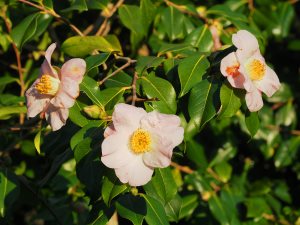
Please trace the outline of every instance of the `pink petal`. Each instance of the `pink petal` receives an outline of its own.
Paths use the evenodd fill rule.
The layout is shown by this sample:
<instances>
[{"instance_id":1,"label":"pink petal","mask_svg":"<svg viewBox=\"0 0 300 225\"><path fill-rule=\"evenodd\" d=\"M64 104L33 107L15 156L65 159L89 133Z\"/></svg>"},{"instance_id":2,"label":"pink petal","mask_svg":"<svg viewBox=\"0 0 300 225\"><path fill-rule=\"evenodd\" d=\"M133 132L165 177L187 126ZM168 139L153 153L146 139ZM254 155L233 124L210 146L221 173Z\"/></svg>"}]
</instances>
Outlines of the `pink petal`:
<instances>
[{"instance_id":1,"label":"pink petal","mask_svg":"<svg viewBox=\"0 0 300 225\"><path fill-rule=\"evenodd\" d=\"M247 92L245 97L247 106L249 110L249 111L254 112L259 111L263 106L263 102L261 94L258 90L256 90L252 92Z\"/></svg>"},{"instance_id":2,"label":"pink petal","mask_svg":"<svg viewBox=\"0 0 300 225\"><path fill-rule=\"evenodd\" d=\"M58 108L54 106L51 104L49 104L49 105L45 112L47 122L49 123L53 131L59 130L61 127L65 125L67 119L69 114L69 110L67 109L62 108Z\"/></svg>"},{"instance_id":3,"label":"pink petal","mask_svg":"<svg viewBox=\"0 0 300 225\"><path fill-rule=\"evenodd\" d=\"M147 112L142 108L137 107L122 103L120 103L115 106L114 111L112 115L112 119L114 126L117 131L119 130L126 129L124 130L130 129L131 131L132 132L139 128L140 124L140 121L143 116L147 115Z\"/></svg>"},{"instance_id":4,"label":"pink petal","mask_svg":"<svg viewBox=\"0 0 300 225\"><path fill-rule=\"evenodd\" d=\"M39 80L38 78L26 92L25 94L26 98L27 110L27 117L34 117L40 113L46 108L49 103L51 98L50 97L49 95L45 95L41 94L34 88L37 82L39 82Z\"/></svg>"},{"instance_id":5,"label":"pink petal","mask_svg":"<svg viewBox=\"0 0 300 225\"><path fill-rule=\"evenodd\" d=\"M57 107L69 108L73 106L75 102L75 100L79 95L79 85L76 80L75 82L73 79L67 78L65 78L61 81L60 86L60 87L56 95L51 101L52 104Z\"/></svg>"},{"instance_id":6,"label":"pink petal","mask_svg":"<svg viewBox=\"0 0 300 225\"><path fill-rule=\"evenodd\" d=\"M156 168L162 168L166 167L170 165L174 146L172 142L167 138L166 137L156 133L151 135L154 140L151 151L144 153L143 158L145 164L151 167Z\"/></svg>"},{"instance_id":7,"label":"pink petal","mask_svg":"<svg viewBox=\"0 0 300 225\"><path fill-rule=\"evenodd\" d=\"M51 57L56 47L56 43L52 43L47 49L45 55L45 59L43 63L42 62L41 71L41 75L45 74L50 75L56 78L59 78L57 73L56 70L54 70L51 64Z\"/></svg>"},{"instance_id":8,"label":"pink petal","mask_svg":"<svg viewBox=\"0 0 300 225\"><path fill-rule=\"evenodd\" d=\"M131 162L131 161L138 156L131 152L131 151L128 147L128 143L130 134L121 132L117 132L113 134L103 140L101 150L102 148L102 155L101 160L104 165L110 168L119 168L124 166Z\"/></svg>"},{"instance_id":9,"label":"pink petal","mask_svg":"<svg viewBox=\"0 0 300 225\"><path fill-rule=\"evenodd\" d=\"M268 66L266 66L266 73L263 79L259 81L255 82L256 87L261 91L265 93L268 97L271 97L280 87L281 86L278 77L274 71Z\"/></svg>"},{"instance_id":10,"label":"pink petal","mask_svg":"<svg viewBox=\"0 0 300 225\"><path fill-rule=\"evenodd\" d=\"M142 118L141 123L141 128L151 131L152 133L156 133L162 135L163 135L163 137L167 139L167 141L171 142L173 146L173 148L178 145L183 141L184 131L184 130L180 125L181 122L179 117L175 115L163 114L156 111L152 111Z\"/></svg>"},{"instance_id":11,"label":"pink petal","mask_svg":"<svg viewBox=\"0 0 300 225\"><path fill-rule=\"evenodd\" d=\"M73 58L64 63L61 69L61 75L62 81L64 78L68 78L73 80L77 82L78 84L81 83L81 82L86 71L86 63L83 59L77 58Z\"/></svg>"},{"instance_id":12,"label":"pink petal","mask_svg":"<svg viewBox=\"0 0 300 225\"><path fill-rule=\"evenodd\" d=\"M240 50L242 50L248 52L255 52L259 47L258 42L255 36L246 30L241 30L234 34L232 36L232 41L235 46Z\"/></svg>"},{"instance_id":13,"label":"pink petal","mask_svg":"<svg viewBox=\"0 0 300 225\"><path fill-rule=\"evenodd\" d=\"M245 79L244 75L239 71L240 65L240 64L236 57L235 52L233 52L222 58L220 66L221 72L228 80L232 87L237 88L244 89L244 85Z\"/></svg>"},{"instance_id":14,"label":"pink petal","mask_svg":"<svg viewBox=\"0 0 300 225\"><path fill-rule=\"evenodd\" d=\"M104 137L106 138L111 135L115 133L116 131L112 122L108 127L107 126L104 132Z\"/></svg>"},{"instance_id":15,"label":"pink petal","mask_svg":"<svg viewBox=\"0 0 300 225\"><path fill-rule=\"evenodd\" d=\"M120 180L121 182L126 183L128 182L130 186L140 186L144 185L150 181L153 173L153 169L149 167L144 164L141 157L137 157L134 161L132 161L127 165L123 167L119 168L115 170L116 174L116 175Z\"/></svg>"}]
</instances>

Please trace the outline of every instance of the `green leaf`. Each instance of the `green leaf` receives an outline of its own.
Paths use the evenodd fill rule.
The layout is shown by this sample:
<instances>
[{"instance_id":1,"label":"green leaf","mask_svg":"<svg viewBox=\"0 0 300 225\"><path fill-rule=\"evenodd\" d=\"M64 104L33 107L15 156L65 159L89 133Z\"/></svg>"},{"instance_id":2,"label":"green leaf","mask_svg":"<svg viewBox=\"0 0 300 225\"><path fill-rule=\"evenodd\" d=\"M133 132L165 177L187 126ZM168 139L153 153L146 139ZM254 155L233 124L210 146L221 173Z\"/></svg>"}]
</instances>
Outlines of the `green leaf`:
<instances>
[{"instance_id":1,"label":"green leaf","mask_svg":"<svg viewBox=\"0 0 300 225\"><path fill-rule=\"evenodd\" d=\"M148 98L158 98L158 101L154 101L151 103L154 109L156 109L160 112L162 113L175 114L177 109L176 99L176 95L175 91L173 87L168 81L158 77L146 76L148 77L145 76L141 77L142 81L142 86Z\"/></svg>"},{"instance_id":2,"label":"green leaf","mask_svg":"<svg viewBox=\"0 0 300 225\"><path fill-rule=\"evenodd\" d=\"M214 216L220 223L220 224L225 225L230 225L230 222L226 213L224 206L220 200L220 198L215 194L213 194L211 198L210 198L208 202L210 211L211 211Z\"/></svg>"},{"instance_id":3,"label":"green leaf","mask_svg":"<svg viewBox=\"0 0 300 225\"><path fill-rule=\"evenodd\" d=\"M137 35L142 36L144 36L146 33L145 26L144 28L143 23L141 23L142 18L142 14L140 9L138 6L130 5L122 5L119 9L118 11L120 18L121 21L124 25L126 27L131 31Z\"/></svg>"},{"instance_id":4,"label":"green leaf","mask_svg":"<svg viewBox=\"0 0 300 225\"><path fill-rule=\"evenodd\" d=\"M232 88L230 84L226 81L222 86L220 92L221 109L218 114L218 119L227 118L225 117L230 117L234 116L241 106L242 102L241 103L241 98L243 93L240 89Z\"/></svg>"},{"instance_id":5,"label":"green leaf","mask_svg":"<svg viewBox=\"0 0 300 225\"><path fill-rule=\"evenodd\" d=\"M279 26L280 36L284 38L288 36L292 22L295 16L295 10L293 6L288 2L281 2L278 7L279 11L278 14ZM275 32L274 32L275 34L277 33Z\"/></svg>"},{"instance_id":6,"label":"green leaf","mask_svg":"<svg viewBox=\"0 0 300 225\"><path fill-rule=\"evenodd\" d=\"M120 216L129 220L135 225L142 225L144 218L147 213L146 203L144 199L138 196L134 196L130 194L125 194L127 195L122 196L117 200L116 205L117 212L118 212Z\"/></svg>"},{"instance_id":7,"label":"green leaf","mask_svg":"<svg viewBox=\"0 0 300 225\"><path fill-rule=\"evenodd\" d=\"M117 87L113 88L108 88L102 91L101 90L101 94L99 100L105 108L107 110L113 109L114 105L120 100L124 93L127 88L125 87Z\"/></svg>"},{"instance_id":8,"label":"green leaf","mask_svg":"<svg viewBox=\"0 0 300 225\"><path fill-rule=\"evenodd\" d=\"M252 138L256 134L260 127L260 123L259 119L258 114L257 112L251 112L247 111L245 116L245 120L246 126Z\"/></svg>"},{"instance_id":9,"label":"green leaf","mask_svg":"<svg viewBox=\"0 0 300 225\"><path fill-rule=\"evenodd\" d=\"M127 186L121 183L117 177L115 176L114 172L110 171L104 178L102 185L102 197L105 204L109 206L113 198L114 198L124 192L127 188Z\"/></svg>"},{"instance_id":10,"label":"green leaf","mask_svg":"<svg viewBox=\"0 0 300 225\"><path fill-rule=\"evenodd\" d=\"M7 211L18 198L19 194L19 182L17 179L17 177L6 168L4 169L0 169L0 217L4 217Z\"/></svg>"},{"instance_id":11,"label":"green leaf","mask_svg":"<svg viewBox=\"0 0 300 225\"><path fill-rule=\"evenodd\" d=\"M209 15L210 14L218 15L227 19L231 21L236 21L248 23L248 19L247 18L244 14L237 12L232 11L229 7L223 4L218 4L220 5L215 5L205 12Z\"/></svg>"},{"instance_id":12,"label":"green leaf","mask_svg":"<svg viewBox=\"0 0 300 225\"><path fill-rule=\"evenodd\" d=\"M179 97L181 97L185 95L189 90L202 80L202 76L203 76L210 65L209 62L205 56L206 55L200 54L196 54L194 55L186 58L179 63L178 72L180 80L181 86L181 91L179 95Z\"/></svg>"},{"instance_id":13,"label":"green leaf","mask_svg":"<svg viewBox=\"0 0 300 225\"><path fill-rule=\"evenodd\" d=\"M104 108L104 106L100 100L102 96L97 82L93 79L87 76L86 75L80 85L80 90L84 92L89 98L93 103L103 108Z\"/></svg>"},{"instance_id":14,"label":"green leaf","mask_svg":"<svg viewBox=\"0 0 300 225\"><path fill-rule=\"evenodd\" d=\"M283 141L280 145L276 152L274 159L275 166L278 168L282 168L292 164L293 160L295 159L299 149L300 143L300 137L293 137L287 141Z\"/></svg>"},{"instance_id":15,"label":"green leaf","mask_svg":"<svg viewBox=\"0 0 300 225\"><path fill-rule=\"evenodd\" d=\"M199 203L198 199L198 195L187 195L189 196L184 196L182 199L182 207L181 207L179 219L182 219L191 215L194 211L198 205Z\"/></svg>"},{"instance_id":16,"label":"green leaf","mask_svg":"<svg viewBox=\"0 0 300 225\"><path fill-rule=\"evenodd\" d=\"M99 54L90 56L85 59L87 65L86 69L86 73L94 68L99 66L106 62L107 58L108 59L110 55L110 53L101 53Z\"/></svg>"},{"instance_id":17,"label":"green leaf","mask_svg":"<svg viewBox=\"0 0 300 225\"><path fill-rule=\"evenodd\" d=\"M165 205L165 210L169 221L173 221L178 222L179 219L182 206L182 200L180 196L179 195L175 195L175 197Z\"/></svg>"},{"instance_id":18,"label":"green leaf","mask_svg":"<svg viewBox=\"0 0 300 225\"><path fill-rule=\"evenodd\" d=\"M6 120L10 118L15 114L27 113L26 112L27 110L25 106L4 106L6 107L1 107L0 110L0 120Z\"/></svg>"},{"instance_id":19,"label":"green leaf","mask_svg":"<svg viewBox=\"0 0 300 225\"><path fill-rule=\"evenodd\" d=\"M93 206L91 211L90 212L86 222L83 224L92 225L107 225L108 222L112 215L113 215L114 211L112 208L108 208L103 204L105 203L96 202Z\"/></svg>"},{"instance_id":20,"label":"green leaf","mask_svg":"<svg viewBox=\"0 0 300 225\"><path fill-rule=\"evenodd\" d=\"M190 141L186 142L186 151L187 157L199 167L204 169L206 168L208 164L206 156L204 147L200 144L194 140L188 140Z\"/></svg>"},{"instance_id":21,"label":"green leaf","mask_svg":"<svg viewBox=\"0 0 300 225\"><path fill-rule=\"evenodd\" d=\"M188 43L182 43L174 44L164 43L161 46L159 50L158 56L160 56L170 52L175 53L179 53L185 51L191 51L195 48Z\"/></svg>"},{"instance_id":22,"label":"green leaf","mask_svg":"<svg viewBox=\"0 0 300 225\"><path fill-rule=\"evenodd\" d=\"M40 148L41 140L41 135L42 129L40 130L39 131L36 135L34 139L34 145L39 155L41 152Z\"/></svg>"},{"instance_id":23,"label":"green leaf","mask_svg":"<svg viewBox=\"0 0 300 225\"><path fill-rule=\"evenodd\" d=\"M219 84L213 80L209 80L205 79L196 85L192 90L189 98L188 109L191 119L189 123L187 128L186 128L189 133L191 129L202 129L205 124L215 116L219 107L219 99L215 96L218 96Z\"/></svg>"},{"instance_id":24,"label":"green leaf","mask_svg":"<svg viewBox=\"0 0 300 225\"><path fill-rule=\"evenodd\" d=\"M91 121L87 124L81 129L76 133L73 136L70 141L70 145L72 150L74 150L74 149L78 143L80 143L83 139L92 135L95 130L103 125L104 125L105 122L101 120L96 120L98 121Z\"/></svg>"},{"instance_id":25,"label":"green leaf","mask_svg":"<svg viewBox=\"0 0 300 225\"><path fill-rule=\"evenodd\" d=\"M170 168L165 168L163 169L156 169L155 171L155 175L148 184L145 185L144 188L147 194L159 200L164 204L168 202L175 196L177 192L177 188L176 183L172 174Z\"/></svg>"},{"instance_id":26,"label":"green leaf","mask_svg":"<svg viewBox=\"0 0 300 225\"><path fill-rule=\"evenodd\" d=\"M162 28L167 34L171 42L175 40L176 39L182 39L184 36L184 28L183 24L184 20L184 14L183 14L178 10L175 8L171 6L170 7L166 7L161 16L161 26L164 28Z\"/></svg>"},{"instance_id":27,"label":"green leaf","mask_svg":"<svg viewBox=\"0 0 300 225\"><path fill-rule=\"evenodd\" d=\"M272 214L272 212L270 208L264 198L260 198L256 197L254 198L250 198L245 201L245 202L247 209L247 216L248 218L252 218L261 217L263 213Z\"/></svg>"},{"instance_id":28,"label":"green leaf","mask_svg":"<svg viewBox=\"0 0 300 225\"><path fill-rule=\"evenodd\" d=\"M121 71L116 74L108 79L105 83L105 86L108 87L127 87L131 86L132 82L132 76L129 75L123 71Z\"/></svg>"},{"instance_id":29,"label":"green leaf","mask_svg":"<svg viewBox=\"0 0 300 225\"><path fill-rule=\"evenodd\" d=\"M13 41L19 49L22 49L22 47L25 43L42 34L48 26L52 18L48 14L44 14L36 13L28 16L20 22L17 26L13 28L11 34Z\"/></svg>"},{"instance_id":30,"label":"green leaf","mask_svg":"<svg viewBox=\"0 0 300 225\"><path fill-rule=\"evenodd\" d=\"M147 56L139 56L137 60L137 63L135 69L139 76L142 76L144 71L150 68L159 66L164 60L165 59L161 57Z\"/></svg>"},{"instance_id":31,"label":"green leaf","mask_svg":"<svg viewBox=\"0 0 300 225\"><path fill-rule=\"evenodd\" d=\"M221 180L221 181L225 183L228 182L231 176L232 170L232 166L228 163L226 161L222 161L222 162L214 166L216 167L214 168L216 172Z\"/></svg>"},{"instance_id":32,"label":"green leaf","mask_svg":"<svg viewBox=\"0 0 300 225\"><path fill-rule=\"evenodd\" d=\"M148 33L148 29L155 16L156 12L156 8L154 4L153 4L151 0L141 0L140 3L140 9L142 17L142 21L146 34Z\"/></svg>"},{"instance_id":33,"label":"green leaf","mask_svg":"<svg viewBox=\"0 0 300 225\"><path fill-rule=\"evenodd\" d=\"M70 7L60 11L65 12L71 12L69 11L77 10L81 12L83 11L87 11L88 10L86 0L73 0Z\"/></svg>"},{"instance_id":34,"label":"green leaf","mask_svg":"<svg viewBox=\"0 0 300 225\"><path fill-rule=\"evenodd\" d=\"M213 40L212 35L209 29L208 25L205 24L192 31L186 38L184 43L188 43L197 48L198 48L198 51L203 52L210 52L213 46Z\"/></svg>"},{"instance_id":35,"label":"green leaf","mask_svg":"<svg viewBox=\"0 0 300 225\"><path fill-rule=\"evenodd\" d=\"M81 113L83 109L79 102L77 101L75 101L75 103L69 110L69 119L75 124L81 127L83 127L89 123L89 120Z\"/></svg>"},{"instance_id":36,"label":"green leaf","mask_svg":"<svg viewBox=\"0 0 300 225\"><path fill-rule=\"evenodd\" d=\"M122 54L122 50L120 46L120 44L117 38L113 35L109 35L105 37L99 36L76 36L69 38L63 42L62 47L61 45L61 50L67 54L74 57L83 57L89 54L90 54L96 50L104 52L117 52Z\"/></svg>"},{"instance_id":37,"label":"green leaf","mask_svg":"<svg viewBox=\"0 0 300 225\"><path fill-rule=\"evenodd\" d=\"M109 0L87 0L87 5L88 9L97 9L104 10L106 9L109 2Z\"/></svg>"},{"instance_id":38,"label":"green leaf","mask_svg":"<svg viewBox=\"0 0 300 225\"><path fill-rule=\"evenodd\" d=\"M146 202L147 208L147 213L145 217L146 222L150 225L167 225L169 224L163 205L157 200L147 195L142 195Z\"/></svg>"}]
</instances>

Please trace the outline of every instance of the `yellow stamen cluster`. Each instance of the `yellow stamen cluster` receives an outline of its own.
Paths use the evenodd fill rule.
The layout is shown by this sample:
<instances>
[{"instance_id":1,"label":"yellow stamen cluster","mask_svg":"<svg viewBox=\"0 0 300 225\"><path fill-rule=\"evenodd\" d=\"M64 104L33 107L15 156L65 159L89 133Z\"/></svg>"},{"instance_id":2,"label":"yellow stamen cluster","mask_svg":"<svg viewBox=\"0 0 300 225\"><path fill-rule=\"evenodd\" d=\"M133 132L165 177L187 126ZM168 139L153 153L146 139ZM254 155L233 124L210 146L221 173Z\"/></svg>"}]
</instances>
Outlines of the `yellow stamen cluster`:
<instances>
[{"instance_id":1,"label":"yellow stamen cluster","mask_svg":"<svg viewBox=\"0 0 300 225\"><path fill-rule=\"evenodd\" d=\"M39 82L35 85L35 89L41 94L45 94L52 95L54 96L57 92L59 88L60 83L59 79L57 79L49 75L45 74L43 75L42 75Z\"/></svg>"},{"instance_id":2,"label":"yellow stamen cluster","mask_svg":"<svg viewBox=\"0 0 300 225\"><path fill-rule=\"evenodd\" d=\"M247 66L247 67L250 77L251 80L255 81L263 79L263 78L265 75L266 67L264 63L259 60L255 59L254 58Z\"/></svg>"},{"instance_id":3,"label":"yellow stamen cluster","mask_svg":"<svg viewBox=\"0 0 300 225\"><path fill-rule=\"evenodd\" d=\"M136 154L144 153L150 151L151 141L151 137L148 131L141 129L137 129L132 135L130 139L130 147L132 151Z\"/></svg>"}]
</instances>

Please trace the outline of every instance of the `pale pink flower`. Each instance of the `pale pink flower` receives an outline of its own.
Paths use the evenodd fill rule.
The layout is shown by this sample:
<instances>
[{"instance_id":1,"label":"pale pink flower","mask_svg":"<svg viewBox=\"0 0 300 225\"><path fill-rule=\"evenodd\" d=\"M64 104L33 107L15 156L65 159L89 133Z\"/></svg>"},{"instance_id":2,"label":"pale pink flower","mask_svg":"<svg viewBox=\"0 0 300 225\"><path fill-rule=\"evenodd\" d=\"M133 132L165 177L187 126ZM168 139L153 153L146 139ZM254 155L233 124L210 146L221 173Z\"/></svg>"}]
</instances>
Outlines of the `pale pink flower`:
<instances>
[{"instance_id":1,"label":"pale pink flower","mask_svg":"<svg viewBox=\"0 0 300 225\"><path fill-rule=\"evenodd\" d=\"M112 117L113 122L111 126L107 127L104 134L105 138L102 144L102 155L101 160L107 167L115 169L116 175L122 183L128 183L132 186L140 186L145 184L151 179L154 168L162 168L170 166L173 149L183 141L183 135L184 131L180 124L179 116L164 114L154 111L148 113L142 108L121 103L116 105Z\"/></svg>"},{"instance_id":2,"label":"pale pink flower","mask_svg":"<svg viewBox=\"0 0 300 225\"><path fill-rule=\"evenodd\" d=\"M28 111L27 112L27 117L34 117L41 113L42 117L45 114L46 119L51 126L53 131L59 130L66 122L69 112L69 108L73 106L79 94L79 85L82 80L86 70L86 64L83 59L75 58L68 61L63 64L61 69L55 67L54 69L51 64L51 56L56 47L55 42L48 47L46 51L45 58L40 70L40 74L38 78L26 92L26 98Z\"/></svg>"},{"instance_id":3,"label":"pale pink flower","mask_svg":"<svg viewBox=\"0 0 300 225\"><path fill-rule=\"evenodd\" d=\"M251 112L257 111L261 109L263 105L262 92L266 94L270 98L280 87L280 82L275 72L266 64L264 59L260 52L258 42L254 35L249 32L245 30L241 30L232 36L232 40L233 44L237 47L236 51L229 54L221 60L221 73L227 78L229 82L233 87L238 88L245 89L247 93L245 97L247 106Z\"/></svg>"}]
</instances>

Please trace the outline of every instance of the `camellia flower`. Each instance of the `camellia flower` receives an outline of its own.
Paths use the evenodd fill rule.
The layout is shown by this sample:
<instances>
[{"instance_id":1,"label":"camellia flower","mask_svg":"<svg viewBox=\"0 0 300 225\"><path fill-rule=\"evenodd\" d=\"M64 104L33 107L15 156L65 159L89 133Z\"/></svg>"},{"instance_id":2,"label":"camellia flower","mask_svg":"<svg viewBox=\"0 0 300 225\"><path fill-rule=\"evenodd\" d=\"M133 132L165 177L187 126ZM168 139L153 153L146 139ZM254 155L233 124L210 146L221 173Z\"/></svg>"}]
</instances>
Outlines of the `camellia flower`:
<instances>
[{"instance_id":1,"label":"camellia flower","mask_svg":"<svg viewBox=\"0 0 300 225\"><path fill-rule=\"evenodd\" d=\"M232 42L237 48L236 52L232 52L222 59L221 64L221 73L227 78L229 82L233 87L238 88L245 89L247 93L245 97L247 106L251 112L257 111L261 109L263 105L262 92L266 94L270 98L280 87L280 83L278 78L275 72L266 64L264 59L260 52L258 42L254 35L249 32L245 30L241 30L232 36Z\"/></svg>"},{"instance_id":2,"label":"camellia flower","mask_svg":"<svg viewBox=\"0 0 300 225\"><path fill-rule=\"evenodd\" d=\"M101 160L107 167L115 169L116 176L124 183L128 183L132 186L138 186L146 184L151 179L154 168L163 168L170 165L174 147L180 144L183 140L184 131L180 124L180 120L178 116L174 115L163 114L155 111L148 113L142 108L121 103L116 105L112 117L113 122L111 126L107 127L104 134L105 138L102 144L102 155Z\"/></svg>"},{"instance_id":3,"label":"camellia flower","mask_svg":"<svg viewBox=\"0 0 300 225\"><path fill-rule=\"evenodd\" d=\"M27 117L34 117L40 113L42 117L45 115L46 119L51 126L53 131L59 130L66 122L69 112L69 108L73 106L79 94L79 85L82 80L86 70L86 64L83 59L75 58L70 60L63 64L62 68L60 69L56 67L54 69L51 64L51 56L56 47L55 43L50 45L46 51L45 58L40 70L40 74L38 78L26 92L26 98L28 111L27 112Z\"/></svg>"}]
</instances>

